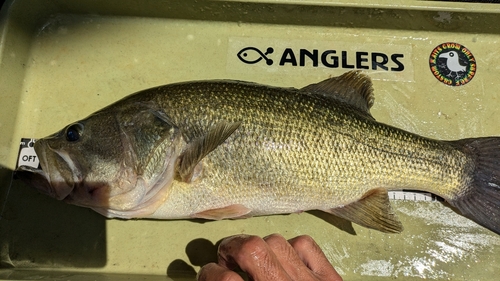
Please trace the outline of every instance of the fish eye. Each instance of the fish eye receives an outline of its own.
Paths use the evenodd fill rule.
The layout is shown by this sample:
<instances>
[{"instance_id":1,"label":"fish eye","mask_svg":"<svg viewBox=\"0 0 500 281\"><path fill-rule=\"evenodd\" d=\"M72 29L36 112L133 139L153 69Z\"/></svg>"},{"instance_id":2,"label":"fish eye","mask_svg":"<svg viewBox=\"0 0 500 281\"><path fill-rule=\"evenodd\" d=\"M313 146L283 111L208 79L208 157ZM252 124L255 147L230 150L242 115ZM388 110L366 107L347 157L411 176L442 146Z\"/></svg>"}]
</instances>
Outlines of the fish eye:
<instances>
[{"instance_id":1,"label":"fish eye","mask_svg":"<svg viewBox=\"0 0 500 281\"><path fill-rule=\"evenodd\" d=\"M75 123L67 127L65 134L67 142L75 142L79 140L81 135L83 132L83 125L79 123Z\"/></svg>"}]
</instances>

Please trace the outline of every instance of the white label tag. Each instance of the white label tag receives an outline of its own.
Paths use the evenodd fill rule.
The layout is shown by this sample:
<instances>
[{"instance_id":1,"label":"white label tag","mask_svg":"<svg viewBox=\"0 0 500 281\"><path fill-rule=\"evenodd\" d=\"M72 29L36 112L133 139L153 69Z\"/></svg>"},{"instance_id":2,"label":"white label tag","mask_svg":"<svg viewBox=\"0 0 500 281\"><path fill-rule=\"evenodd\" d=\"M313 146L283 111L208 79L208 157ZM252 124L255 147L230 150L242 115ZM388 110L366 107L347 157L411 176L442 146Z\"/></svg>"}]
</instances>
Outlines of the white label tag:
<instances>
[{"instance_id":1,"label":"white label tag","mask_svg":"<svg viewBox=\"0 0 500 281\"><path fill-rule=\"evenodd\" d=\"M39 163L39 159L34 149L34 145L36 141L36 139L24 138L22 138L20 144L20 149L18 157L17 166L16 168L20 166L27 166L35 168L40 168Z\"/></svg>"}]
</instances>

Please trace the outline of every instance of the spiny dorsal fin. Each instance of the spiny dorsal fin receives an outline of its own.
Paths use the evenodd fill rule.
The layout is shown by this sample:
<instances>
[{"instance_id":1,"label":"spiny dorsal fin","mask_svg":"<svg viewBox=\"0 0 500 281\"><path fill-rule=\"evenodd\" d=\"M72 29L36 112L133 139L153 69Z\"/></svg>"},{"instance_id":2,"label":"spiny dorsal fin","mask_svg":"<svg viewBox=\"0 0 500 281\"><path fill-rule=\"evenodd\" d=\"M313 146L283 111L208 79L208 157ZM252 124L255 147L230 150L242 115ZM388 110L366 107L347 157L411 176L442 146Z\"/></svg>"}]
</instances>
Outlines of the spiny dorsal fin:
<instances>
[{"instance_id":1,"label":"spiny dorsal fin","mask_svg":"<svg viewBox=\"0 0 500 281\"><path fill-rule=\"evenodd\" d=\"M360 71L349 71L340 76L327 79L318 83L309 85L301 89L306 92L323 96L324 97L336 99L349 104L357 108L370 117L373 118L368 110L374 105L374 97L371 79Z\"/></svg>"},{"instance_id":2,"label":"spiny dorsal fin","mask_svg":"<svg viewBox=\"0 0 500 281\"><path fill-rule=\"evenodd\" d=\"M382 188L378 188L369 191L363 195L361 199L346 206L329 210L328 212L340 217L351 221L362 226L388 233L400 233L404 228L393 211L390 204L387 191Z\"/></svg>"},{"instance_id":3,"label":"spiny dorsal fin","mask_svg":"<svg viewBox=\"0 0 500 281\"><path fill-rule=\"evenodd\" d=\"M232 123L221 121L208 131L204 136L194 139L180 156L177 165L176 179L185 182L190 182L192 176L196 169L198 163L208 154L221 144L240 126L241 122L236 122Z\"/></svg>"}]
</instances>

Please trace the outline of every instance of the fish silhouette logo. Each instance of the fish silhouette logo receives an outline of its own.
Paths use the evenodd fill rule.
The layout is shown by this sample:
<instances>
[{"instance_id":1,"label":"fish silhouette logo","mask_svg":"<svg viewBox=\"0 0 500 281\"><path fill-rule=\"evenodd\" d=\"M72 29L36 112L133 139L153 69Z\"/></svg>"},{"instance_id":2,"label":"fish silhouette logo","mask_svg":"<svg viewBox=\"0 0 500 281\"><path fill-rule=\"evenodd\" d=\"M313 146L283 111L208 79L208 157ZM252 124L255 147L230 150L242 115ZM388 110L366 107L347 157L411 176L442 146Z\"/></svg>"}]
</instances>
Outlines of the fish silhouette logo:
<instances>
[{"instance_id":1,"label":"fish silhouette logo","mask_svg":"<svg viewBox=\"0 0 500 281\"><path fill-rule=\"evenodd\" d=\"M265 60L265 61L267 65L272 65L274 61L266 56L274 52L274 50L272 47L268 47L265 53L264 53L260 50L258 48L252 47L246 47L239 51L237 55L239 59L243 62L247 64L255 64L261 61L261 60Z\"/></svg>"},{"instance_id":2,"label":"fish silhouette logo","mask_svg":"<svg viewBox=\"0 0 500 281\"><path fill-rule=\"evenodd\" d=\"M431 53L429 61L431 71L435 77L437 79L443 83L452 86L461 86L469 83L476 73L477 67L476 60L469 49L459 43L447 42L448 43L443 43L435 47Z\"/></svg>"}]
</instances>

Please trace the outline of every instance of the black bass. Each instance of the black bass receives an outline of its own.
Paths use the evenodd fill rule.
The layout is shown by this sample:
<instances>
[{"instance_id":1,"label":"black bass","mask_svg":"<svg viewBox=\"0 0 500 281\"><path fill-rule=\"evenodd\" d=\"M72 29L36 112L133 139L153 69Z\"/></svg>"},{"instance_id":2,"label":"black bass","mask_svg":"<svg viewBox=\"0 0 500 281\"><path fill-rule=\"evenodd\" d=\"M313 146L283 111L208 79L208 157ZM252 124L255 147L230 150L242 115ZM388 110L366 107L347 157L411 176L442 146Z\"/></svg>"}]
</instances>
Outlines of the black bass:
<instances>
[{"instance_id":1,"label":"black bass","mask_svg":"<svg viewBox=\"0 0 500 281\"><path fill-rule=\"evenodd\" d=\"M393 189L409 189L427 191L442 197L465 216L496 233L500 233L500 138L492 137L446 141L429 139L376 121L368 111L374 102L371 79L359 72L350 72L300 89L272 87L247 82L222 80L181 83L152 88L131 95L91 115L87 118L69 125L60 132L37 141L34 148L39 157L42 170L21 166L16 172L17 176L52 197L73 204L91 208L107 217L129 218L182 219L190 218L221 219L290 213L316 209L344 218L363 226L386 232L401 232L403 227L391 209L387 191Z\"/></svg>"}]
</instances>

